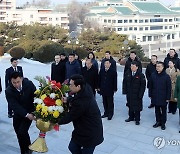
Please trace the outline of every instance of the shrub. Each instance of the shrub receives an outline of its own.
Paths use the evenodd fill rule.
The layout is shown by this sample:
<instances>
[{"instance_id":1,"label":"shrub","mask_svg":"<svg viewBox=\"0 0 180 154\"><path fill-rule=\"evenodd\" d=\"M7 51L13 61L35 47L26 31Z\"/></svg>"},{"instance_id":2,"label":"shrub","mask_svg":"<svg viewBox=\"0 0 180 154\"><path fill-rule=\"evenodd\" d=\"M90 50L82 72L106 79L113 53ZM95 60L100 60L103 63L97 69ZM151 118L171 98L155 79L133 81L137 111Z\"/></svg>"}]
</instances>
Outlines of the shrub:
<instances>
[{"instance_id":1,"label":"shrub","mask_svg":"<svg viewBox=\"0 0 180 154\"><path fill-rule=\"evenodd\" d=\"M38 61L45 63L47 62L51 62L55 59L54 58L55 55L61 53L59 52L63 52L63 48L60 44L52 42L53 41L46 41L44 42L43 42L39 49L33 53L33 58Z\"/></svg>"},{"instance_id":2,"label":"shrub","mask_svg":"<svg viewBox=\"0 0 180 154\"><path fill-rule=\"evenodd\" d=\"M15 58L20 59L23 57L24 57L25 53L25 50L22 48L17 46L12 48L9 50L9 52L11 56L11 57Z\"/></svg>"}]
</instances>

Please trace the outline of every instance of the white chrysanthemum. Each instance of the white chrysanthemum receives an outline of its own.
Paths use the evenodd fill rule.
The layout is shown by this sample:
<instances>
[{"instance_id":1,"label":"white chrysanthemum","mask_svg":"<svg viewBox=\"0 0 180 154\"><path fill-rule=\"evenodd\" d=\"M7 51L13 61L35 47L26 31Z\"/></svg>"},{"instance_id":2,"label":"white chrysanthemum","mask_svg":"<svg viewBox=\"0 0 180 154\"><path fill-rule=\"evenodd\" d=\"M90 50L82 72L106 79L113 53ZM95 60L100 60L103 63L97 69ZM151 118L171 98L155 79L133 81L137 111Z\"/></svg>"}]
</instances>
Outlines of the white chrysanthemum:
<instances>
[{"instance_id":1,"label":"white chrysanthemum","mask_svg":"<svg viewBox=\"0 0 180 154\"><path fill-rule=\"evenodd\" d=\"M63 113L64 109L62 106L57 106L57 110L61 113Z\"/></svg>"},{"instance_id":2,"label":"white chrysanthemum","mask_svg":"<svg viewBox=\"0 0 180 154\"><path fill-rule=\"evenodd\" d=\"M54 99L56 96L56 94L55 93L51 93L50 96L50 98Z\"/></svg>"},{"instance_id":3,"label":"white chrysanthemum","mask_svg":"<svg viewBox=\"0 0 180 154\"><path fill-rule=\"evenodd\" d=\"M44 102L40 99L38 98L36 98L35 100L34 98L34 103L41 104Z\"/></svg>"},{"instance_id":4,"label":"white chrysanthemum","mask_svg":"<svg viewBox=\"0 0 180 154\"><path fill-rule=\"evenodd\" d=\"M50 106L48 107L48 111L53 112L53 108L54 107Z\"/></svg>"}]
</instances>

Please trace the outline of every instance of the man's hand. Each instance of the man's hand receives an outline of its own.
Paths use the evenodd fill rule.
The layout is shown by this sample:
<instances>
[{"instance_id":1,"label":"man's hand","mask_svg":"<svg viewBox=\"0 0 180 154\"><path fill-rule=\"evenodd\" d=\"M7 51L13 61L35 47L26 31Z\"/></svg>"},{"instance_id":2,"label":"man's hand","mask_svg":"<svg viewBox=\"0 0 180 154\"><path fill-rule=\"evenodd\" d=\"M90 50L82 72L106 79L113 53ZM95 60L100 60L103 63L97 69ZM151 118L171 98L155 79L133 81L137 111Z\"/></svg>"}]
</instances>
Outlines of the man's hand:
<instances>
[{"instance_id":1,"label":"man's hand","mask_svg":"<svg viewBox=\"0 0 180 154\"><path fill-rule=\"evenodd\" d=\"M64 103L67 103L67 97L63 97L63 99L62 99Z\"/></svg>"},{"instance_id":2,"label":"man's hand","mask_svg":"<svg viewBox=\"0 0 180 154\"><path fill-rule=\"evenodd\" d=\"M27 116L26 117L30 120L35 120L36 119L34 115L32 114L27 114Z\"/></svg>"},{"instance_id":3,"label":"man's hand","mask_svg":"<svg viewBox=\"0 0 180 154\"><path fill-rule=\"evenodd\" d=\"M177 98L174 98L175 101L177 101Z\"/></svg>"}]
</instances>

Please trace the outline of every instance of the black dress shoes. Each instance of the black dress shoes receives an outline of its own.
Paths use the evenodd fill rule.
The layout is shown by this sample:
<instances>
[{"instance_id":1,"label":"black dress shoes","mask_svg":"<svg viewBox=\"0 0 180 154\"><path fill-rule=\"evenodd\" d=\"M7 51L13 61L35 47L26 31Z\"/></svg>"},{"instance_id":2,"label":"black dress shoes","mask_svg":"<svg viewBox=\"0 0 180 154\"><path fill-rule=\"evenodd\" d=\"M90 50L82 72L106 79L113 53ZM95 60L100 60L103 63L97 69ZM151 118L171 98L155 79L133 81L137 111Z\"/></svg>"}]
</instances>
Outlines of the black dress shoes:
<instances>
[{"instance_id":1,"label":"black dress shoes","mask_svg":"<svg viewBox=\"0 0 180 154\"><path fill-rule=\"evenodd\" d=\"M129 118L124 121L126 122L134 121L134 120Z\"/></svg>"},{"instance_id":2,"label":"black dress shoes","mask_svg":"<svg viewBox=\"0 0 180 154\"><path fill-rule=\"evenodd\" d=\"M106 115L102 115L101 118L105 118L109 116Z\"/></svg>"},{"instance_id":3,"label":"black dress shoes","mask_svg":"<svg viewBox=\"0 0 180 154\"><path fill-rule=\"evenodd\" d=\"M14 116L12 114L8 114L8 118L12 118Z\"/></svg>"},{"instance_id":4,"label":"black dress shoes","mask_svg":"<svg viewBox=\"0 0 180 154\"><path fill-rule=\"evenodd\" d=\"M165 130L166 128L165 124L164 126L163 124L161 127L162 130Z\"/></svg>"},{"instance_id":5,"label":"black dress shoes","mask_svg":"<svg viewBox=\"0 0 180 154\"><path fill-rule=\"evenodd\" d=\"M135 122L136 125L140 125L140 122L138 121Z\"/></svg>"},{"instance_id":6,"label":"black dress shoes","mask_svg":"<svg viewBox=\"0 0 180 154\"><path fill-rule=\"evenodd\" d=\"M112 116L108 116L108 120L111 120L112 118Z\"/></svg>"},{"instance_id":7,"label":"black dress shoes","mask_svg":"<svg viewBox=\"0 0 180 154\"><path fill-rule=\"evenodd\" d=\"M160 125L161 127L161 123L157 122L152 126L155 128L159 127Z\"/></svg>"}]
</instances>

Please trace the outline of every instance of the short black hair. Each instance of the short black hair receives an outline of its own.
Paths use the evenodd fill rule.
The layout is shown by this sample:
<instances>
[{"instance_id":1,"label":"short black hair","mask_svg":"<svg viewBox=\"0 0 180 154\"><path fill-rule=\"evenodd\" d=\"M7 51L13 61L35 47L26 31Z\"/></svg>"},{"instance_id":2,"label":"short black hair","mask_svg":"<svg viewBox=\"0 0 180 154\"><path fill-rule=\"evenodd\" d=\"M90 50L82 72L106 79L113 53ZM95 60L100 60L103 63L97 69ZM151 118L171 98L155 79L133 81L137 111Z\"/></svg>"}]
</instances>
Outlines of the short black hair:
<instances>
[{"instance_id":1,"label":"short black hair","mask_svg":"<svg viewBox=\"0 0 180 154\"><path fill-rule=\"evenodd\" d=\"M10 77L10 79L17 79L19 76L21 78L22 77L20 73L18 72L13 72Z\"/></svg>"},{"instance_id":2,"label":"short black hair","mask_svg":"<svg viewBox=\"0 0 180 154\"><path fill-rule=\"evenodd\" d=\"M75 58L75 54L74 53L70 53L69 56L74 56Z\"/></svg>"},{"instance_id":3,"label":"short black hair","mask_svg":"<svg viewBox=\"0 0 180 154\"><path fill-rule=\"evenodd\" d=\"M158 58L157 55L153 55L150 57L156 57L156 60Z\"/></svg>"},{"instance_id":4,"label":"short black hair","mask_svg":"<svg viewBox=\"0 0 180 154\"><path fill-rule=\"evenodd\" d=\"M60 53L60 57L62 54L62 56L66 56L66 54L64 53Z\"/></svg>"},{"instance_id":5,"label":"short black hair","mask_svg":"<svg viewBox=\"0 0 180 154\"><path fill-rule=\"evenodd\" d=\"M17 58L11 58L10 60L11 64L13 61L17 61Z\"/></svg>"},{"instance_id":6,"label":"short black hair","mask_svg":"<svg viewBox=\"0 0 180 154\"><path fill-rule=\"evenodd\" d=\"M104 63L107 61L111 63L111 60L110 59L106 59L105 58Z\"/></svg>"},{"instance_id":7,"label":"short black hair","mask_svg":"<svg viewBox=\"0 0 180 154\"><path fill-rule=\"evenodd\" d=\"M109 51L104 52L110 54L112 53Z\"/></svg>"},{"instance_id":8,"label":"short black hair","mask_svg":"<svg viewBox=\"0 0 180 154\"><path fill-rule=\"evenodd\" d=\"M170 48L170 50L173 50L176 54L176 50L174 48Z\"/></svg>"},{"instance_id":9,"label":"short black hair","mask_svg":"<svg viewBox=\"0 0 180 154\"><path fill-rule=\"evenodd\" d=\"M136 67L139 67L138 63L136 61L132 61L131 64L132 65L136 65Z\"/></svg>"},{"instance_id":10,"label":"short black hair","mask_svg":"<svg viewBox=\"0 0 180 154\"><path fill-rule=\"evenodd\" d=\"M164 63L165 62L159 61L155 64L161 64L164 68Z\"/></svg>"},{"instance_id":11,"label":"short black hair","mask_svg":"<svg viewBox=\"0 0 180 154\"><path fill-rule=\"evenodd\" d=\"M133 53L136 55L136 51L131 51L130 54Z\"/></svg>"},{"instance_id":12,"label":"short black hair","mask_svg":"<svg viewBox=\"0 0 180 154\"><path fill-rule=\"evenodd\" d=\"M77 87L79 85L82 87L80 88L84 87L85 83L84 77L82 75L76 74L74 75L72 75L70 79L71 80L75 81L74 82L74 85Z\"/></svg>"}]
</instances>

